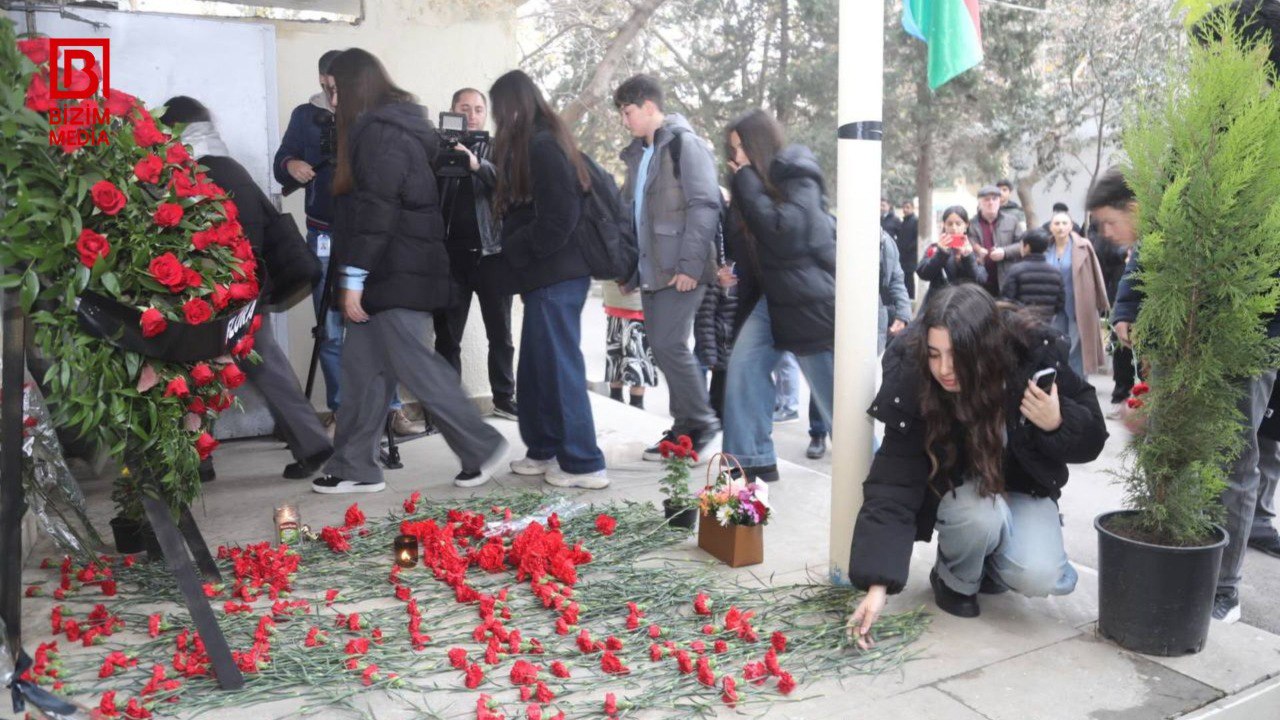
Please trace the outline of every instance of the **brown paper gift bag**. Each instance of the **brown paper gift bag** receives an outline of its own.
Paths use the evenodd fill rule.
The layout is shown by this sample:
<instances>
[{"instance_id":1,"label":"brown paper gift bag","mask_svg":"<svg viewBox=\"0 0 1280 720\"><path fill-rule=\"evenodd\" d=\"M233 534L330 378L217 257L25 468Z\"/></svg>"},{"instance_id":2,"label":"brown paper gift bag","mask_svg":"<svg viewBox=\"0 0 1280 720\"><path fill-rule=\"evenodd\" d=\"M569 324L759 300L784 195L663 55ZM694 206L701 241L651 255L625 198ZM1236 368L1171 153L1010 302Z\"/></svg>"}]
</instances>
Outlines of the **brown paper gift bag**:
<instances>
[{"instance_id":1,"label":"brown paper gift bag","mask_svg":"<svg viewBox=\"0 0 1280 720\"><path fill-rule=\"evenodd\" d=\"M700 512L697 546L731 567L739 567L757 564L763 562L763 525L749 526L731 524L727 527L721 526L714 516ZM719 453L708 466L708 477L706 488L714 488L735 464L741 468L734 457ZM717 466L716 482L712 483L711 478L713 465Z\"/></svg>"}]
</instances>

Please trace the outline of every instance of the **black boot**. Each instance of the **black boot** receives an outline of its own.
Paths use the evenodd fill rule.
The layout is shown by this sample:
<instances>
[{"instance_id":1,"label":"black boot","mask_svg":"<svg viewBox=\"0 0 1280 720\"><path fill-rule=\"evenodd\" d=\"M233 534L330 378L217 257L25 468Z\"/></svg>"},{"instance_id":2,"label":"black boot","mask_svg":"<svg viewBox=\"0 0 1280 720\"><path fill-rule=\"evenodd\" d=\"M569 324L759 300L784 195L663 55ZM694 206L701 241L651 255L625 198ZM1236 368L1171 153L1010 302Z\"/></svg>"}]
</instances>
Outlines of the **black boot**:
<instances>
[{"instance_id":1,"label":"black boot","mask_svg":"<svg viewBox=\"0 0 1280 720\"><path fill-rule=\"evenodd\" d=\"M610 387L610 398L615 401L622 402L623 400L623 388L619 387Z\"/></svg>"},{"instance_id":2,"label":"black boot","mask_svg":"<svg viewBox=\"0 0 1280 720\"><path fill-rule=\"evenodd\" d=\"M640 409L644 410L644 395L640 394L630 394L630 406Z\"/></svg>"},{"instance_id":3,"label":"black boot","mask_svg":"<svg viewBox=\"0 0 1280 720\"><path fill-rule=\"evenodd\" d=\"M930 582L933 589L936 603L941 610L958 617L969 618L979 617L980 609L975 595L964 595L949 588L940 578L935 567L930 574Z\"/></svg>"}]
</instances>

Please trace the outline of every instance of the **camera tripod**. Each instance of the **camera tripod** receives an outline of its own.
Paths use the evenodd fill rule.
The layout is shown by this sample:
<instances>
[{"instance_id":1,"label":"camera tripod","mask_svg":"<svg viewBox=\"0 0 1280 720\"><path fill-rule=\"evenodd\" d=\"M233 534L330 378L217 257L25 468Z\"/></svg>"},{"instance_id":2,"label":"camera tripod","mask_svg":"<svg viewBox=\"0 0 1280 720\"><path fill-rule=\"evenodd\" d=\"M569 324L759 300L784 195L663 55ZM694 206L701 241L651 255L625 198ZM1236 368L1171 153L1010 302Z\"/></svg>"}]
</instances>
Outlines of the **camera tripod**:
<instances>
[{"instance_id":1,"label":"camera tripod","mask_svg":"<svg viewBox=\"0 0 1280 720\"><path fill-rule=\"evenodd\" d=\"M328 339L326 318L332 309L333 295L333 282L328 271L322 279L324 285L317 320L311 331L313 343L305 389L306 398L310 401L314 388L321 344ZM393 427L394 413L387 411L384 427L385 438L380 443L379 460L386 469L399 469L403 468L398 445L403 442L407 442L438 433L427 418L426 431L404 436L398 442Z\"/></svg>"}]
</instances>

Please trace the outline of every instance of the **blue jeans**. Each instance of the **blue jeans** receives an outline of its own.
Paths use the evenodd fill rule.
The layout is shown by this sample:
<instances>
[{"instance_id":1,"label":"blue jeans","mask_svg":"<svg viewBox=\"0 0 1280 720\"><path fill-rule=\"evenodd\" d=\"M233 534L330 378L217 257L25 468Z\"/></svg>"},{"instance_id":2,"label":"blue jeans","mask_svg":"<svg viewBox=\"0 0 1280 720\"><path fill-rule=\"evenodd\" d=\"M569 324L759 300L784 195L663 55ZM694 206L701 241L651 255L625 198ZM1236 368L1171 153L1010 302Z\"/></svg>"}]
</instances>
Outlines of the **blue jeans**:
<instances>
[{"instance_id":1,"label":"blue jeans","mask_svg":"<svg viewBox=\"0 0 1280 720\"><path fill-rule=\"evenodd\" d=\"M776 464L776 456L772 440L773 408L776 393L772 373L783 353L774 347L766 299L760 299L737 335L729 362L725 394L723 451L737 458L745 467L762 467ZM829 424L832 412L834 371L833 352L829 350L820 353L797 356L797 362L807 381L822 418Z\"/></svg>"},{"instance_id":2,"label":"blue jeans","mask_svg":"<svg viewBox=\"0 0 1280 720\"><path fill-rule=\"evenodd\" d=\"M340 404L341 359L344 336L343 318L337 304L337 296L330 296L330 309L325 319L325 339L321 341L318 361L325 381L326 393L326 405L330 411L336 412ZM318 323L325 285L328 281L329 256L319 258L322 268L321 282L314 286L312 291L314 312ZM320 231L309 228L307 234L307 243L312 253L317 253ZM390 410L398 410L403 406L397 392L393 393Z\"/></svg>"},{"instance_id":3,"label":"blue jeans","mask_svg":"<svg viewBox=\"0 0 1280 720\"><path fill-rule=\"evenodd\" d=\"M798 411L799 397L799 377L800 371L795 356L789 352L784 352L774 372L774 376L776 387L775 410L779 412L794 413Z\"/></svg>"},{"instance_id":4,"label":"blue jeans","mask_svg":"<svg viewBox=\"0 0 1280 720\"><path fill-rule=\"evenodd\" d=\"M581 349L581 316L590 286L590 277L561 281L523 294L524 312L516 381L519 430L529 458L539 460L558 459L561 468L568 473L594 472L605 468L604 456L597 444L593 415L588 395L585 364Z\"/></svg>"},{"instance_id":5,"label":"blue jeans","mask_svg":"<svg viewBox=\"0 0 1280 720\"><path fill-rule=\"evenodd\" d=\"M1070 346L1069 359L1069 366L1080 378L1088 378L1084 371L1082 347L1079 326L1075 319L1063 311L1055 315L1052 325L1067 338Z\"/></svg>"},{"instance_id":6,"label":"blue jeans","mask_svg":"<svg viewBox=\"0 0 1280 720\"><path fill-rule=\"evenodd\" d=\"M1058 506L1053 500L1010 491L1004 496L979 497L976 482L967 482L952 492L946 493L940 502L935 529L939 532L936 569L941 580L954 591L968 595L977 594L984 575L1000 586L1030 597L1068 594L1074 590L1078 577L1065 552Z\"/></svg>"}]
</instances>

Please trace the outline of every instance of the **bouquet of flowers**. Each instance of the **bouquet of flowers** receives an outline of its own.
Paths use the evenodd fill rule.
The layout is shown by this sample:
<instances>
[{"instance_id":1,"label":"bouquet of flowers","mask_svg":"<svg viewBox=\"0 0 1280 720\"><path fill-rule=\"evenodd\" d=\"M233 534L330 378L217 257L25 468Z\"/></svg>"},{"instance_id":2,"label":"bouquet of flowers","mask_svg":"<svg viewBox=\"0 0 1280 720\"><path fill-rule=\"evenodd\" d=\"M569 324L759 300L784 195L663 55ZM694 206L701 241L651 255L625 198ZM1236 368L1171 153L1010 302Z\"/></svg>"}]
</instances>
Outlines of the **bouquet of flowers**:
<instances>
[{"instance_id":1,"label":"bouquet of flowers","mask_svg":"<svg viewBox=\"0 0 1280 720\"><path fill-rule=\"evenodd\" d=\"M140 517L142 491L178 506L199 495L198 463L218 445L209 431L216 415L233 404L232 391L246 379L237 362L256 361L252 335L260 322L251 315L260 288L255 254L241 227L235 203L208 178L189 153L136 98L114 87L78 102L52 99L49 38L15 39L11 21L0 16L0 83L17 90L0 97L0 124L6 128L0 175L0 237L7 239L0 251L0 288L19 288L22 307L33 324L35 352L49 363L42 376L55 426L81 433L128 468L115 495L124 516ZM208 339L216 359L190 351L192 338ZM110 331L89 332L90 313L113 324ZM141 348L166 348L175 359L185 350L191 361L180 361Z\"/></svg>"},{"instance_id":2,"label":"bouquet of flowers","mask_svg":"<svg viewBox=\"0 0 1280 720\"><path fill-rule=\"evenodd\" d=\"M660 481L661 491L668 499L665 503L674 510L692 507L694 503L688 485L692 465L698 461L698 455L692 447L691 437L682 434L675 442L664 440L658 445L667 472Z\"/></svg>"},{"instance_id":3,"label":"bouquet of flowers","mask_svg":"<svg viewBox=\"0 0 1280 720\"><path fill-rule=\"evenodd\" d=\"M758 480L747 483L743 478L731 478L728 472L721 472L717 477L715 483L704 488L699 494L699 508L704 515L714 517L721 526L726 527L733 525L751 526L767 524L771 511L768 501L768 489L766 484Z\"/></svg>"}]
</instances>

